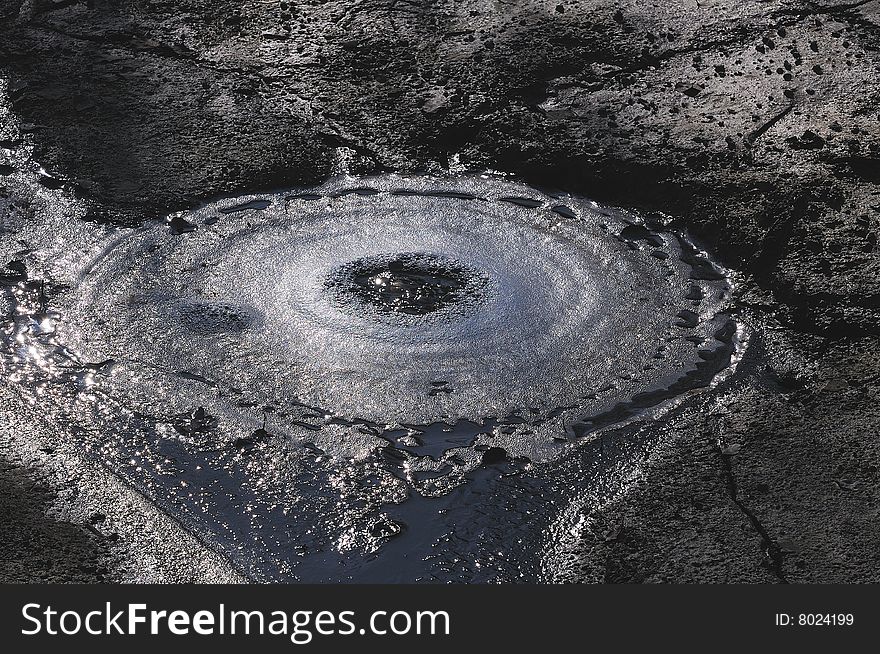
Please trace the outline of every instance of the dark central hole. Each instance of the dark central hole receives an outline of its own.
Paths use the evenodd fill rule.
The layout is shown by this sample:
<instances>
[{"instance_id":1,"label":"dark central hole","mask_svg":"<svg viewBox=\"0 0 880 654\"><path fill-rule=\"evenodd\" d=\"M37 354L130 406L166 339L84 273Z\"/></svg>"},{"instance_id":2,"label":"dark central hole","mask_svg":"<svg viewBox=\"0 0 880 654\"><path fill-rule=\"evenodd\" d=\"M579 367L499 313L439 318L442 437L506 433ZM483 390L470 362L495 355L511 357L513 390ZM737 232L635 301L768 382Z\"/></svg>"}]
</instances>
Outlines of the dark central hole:
<instances>
[{"instance_id":1,"label":"dark central hole","mask_svg":"<svg viewBox=\"0 0 880 654\"><path fill-rule=\"evenodd\" d=\"M406 253L397 255L373 257L357 260L339 268L327 282L327 286L375 307L378 311L417 315L426 315L463 300L475 290L474 273L458 265L454 261L433 255L417 253Z\"/></svg>"}]
</instances>

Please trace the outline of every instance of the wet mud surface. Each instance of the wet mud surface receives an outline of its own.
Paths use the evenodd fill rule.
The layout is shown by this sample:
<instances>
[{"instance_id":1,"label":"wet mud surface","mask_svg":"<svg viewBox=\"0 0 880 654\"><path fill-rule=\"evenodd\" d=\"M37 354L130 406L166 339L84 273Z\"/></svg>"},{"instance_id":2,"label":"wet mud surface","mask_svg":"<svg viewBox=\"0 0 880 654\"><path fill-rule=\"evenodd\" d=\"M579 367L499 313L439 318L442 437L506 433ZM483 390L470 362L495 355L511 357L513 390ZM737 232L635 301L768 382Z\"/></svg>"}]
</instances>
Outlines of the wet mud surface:
<instances>
[{"instance_id":1,"label":"wet mud surface","mask_svg":"<svg viewBox=\"0 0 880 654\"><path fill-rule=\"evenodd\" d=\"M605 463L627 462L641 439L628 437L613 455L604 452L603 431L612 425L661 414L732 372L747 339L729 315L731 284L724 272L683 236L648 228L639 215L564 194L547 195L494 174L455 177L343 176L305 192L231 198L133 229L98 226L75 220L80 207L59 188L41 192L45 205L17 231L39 245L7 270L2 362L7 380L25 402L56 417L65 427L57 435L137 489L254 579L313 581L500 581L541 579L540 553L558 504L618 482ZM574 479L581 492L548 488L558 478L552 463L589 452L607 479ZM32 191L33 175L9 176L12 202ZM515 553L504 541L511 526L522 530ZM458 544L463 529L480 535Z\"/></svg>"},{"instance_id":2,"label":"wet mud surface","mask_svg":"<svg viewBox=\"0 0 880 654\"><path fill-rule=\"evenodd\" d=\"M877 304L878 136L878 3L674 3L661 10L629 2L391 3L56 3L36 1L0 3L0 51L5 99L0 146L0 249L4 264L0 313L31 318L28 335L57 343L82 368L45 393L60 423L69 415L89 416L78 443L166 511L188 505L184 527L254 578L386 580L385 558L401 561L395 580L455 580L840 582L877 580ZM539 456L507 444L495 424L481 451L470 440L496 415L455 393L463 383L428 374L420 407L443 406L467 421L431 431L439 415L389 416L315 392L309 414L264 412L266 397L230 410L207 369L172 370L167 361L196 342L213 347L258 330L267 318L252 297L203 297L214 266L230 265L208 242L219 230L294 223L277 206L307 206L343 190L320 187L332 175L426 174L459 180L486 169L513 175L509 215L550 214L556 189L640 216L614 245L668 254L669 234L686 234L737 280L725 314L750 336L734 371L710 388L633 419L606 411L601 431L554 430L579 442L559 456ZM441 315L495 297L472 270L485 271L473 253L428 251L425 239L382 260L361 246L336 267L325 311L377 305L377 326ZM151 356L110 411L81 406L83 383L114 398L110 359L125 379L132 326L111 324L127 316L154 320L173 314L173 330L148 329ZM296 515L347 516L306 535L314 524L264 520L294 503L246 480L286 478L307 487ZM375 193L343 193L326 204L374 206L378 199L443 207L469 202L473 188L449 197L392 194L380 184ZM157 464L166 458L226 472L208 499L168 489L186 478ZM359 433L375 477L332 463L313 465L349 432ZM102 304L110 294L82 295L90 282L64 275L99 257L93 278L129 302L130 312ZM195 507L226 497L239 517L221 533ZM164 247L179 274L143 268L140 250ZM284 522L291 530L241 552L236 539ZM28 411L9 411L14 450L35 419ZM673 329L699 328L704 310L676 306ZM113 424L131 407L127 438L107 439L96 425ZM156 540L151 560L132 558L145 577L156 560L175 558ZM508 223L482 240L510 252ZM475 455L462 465L439 466L447 449ZM264 339L250 343L256 360L284 345ZM41 494L21 520L42 529ZM4 384L25 403L28 393L4 366ZM545 267L554 250L522 249ZM432 461L413 474L399 472L411 458ZM129 456L142 443L156 444L140 464ZM268 242L247 261L275 261ZM325 509L344 495L358 511ZM256 366L229 365L224 383L238 370L257 376ZM283 422L306 434L279 438ZM207 455L219 431L231 441ZM77 464L69 465L69 484L84 476ZM93 546L67 534L77 553ZM84 329L65 332L65 313ZM654 268L682 259L649 257ZM339 396L363 397L357 383ZM344 388L332 372L325 389ZM165 438L152 438L158 421L165 425ZM112 548L125 560L125 536ZM578 265L584 284L596 275ZM344 210L330 220L354 222ZM619 290L612 272L601 281ZM58 555L69 566L80 554ZM290 558L292 541L305 548Z\"/></svg>"}]
</instances>

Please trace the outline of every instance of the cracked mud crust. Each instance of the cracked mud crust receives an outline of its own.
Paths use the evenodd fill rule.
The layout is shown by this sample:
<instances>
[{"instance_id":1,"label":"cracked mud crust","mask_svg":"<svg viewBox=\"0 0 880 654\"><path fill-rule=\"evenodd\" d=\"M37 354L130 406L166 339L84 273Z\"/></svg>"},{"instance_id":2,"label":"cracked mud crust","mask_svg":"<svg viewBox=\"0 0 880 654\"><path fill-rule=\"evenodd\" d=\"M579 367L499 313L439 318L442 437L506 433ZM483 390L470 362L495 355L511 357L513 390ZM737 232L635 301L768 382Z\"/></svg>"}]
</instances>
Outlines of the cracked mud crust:
<instances>
[{"instance_id":1,"label":"cracked mud crust","mask_svg":"<svg viewBox=\"0 0 880 654\"><path fill-rule=\"evenodd\" d=\"M556 581L880 582L880 493L878 485L880 262L877 251L880 190L880 2L785 1L619 2L423 2L396 0L378 2L104 1L0 0L0 66L11 78L13 108L37 146L36 159L90 203L93 220L132 224L224 194L317 182L343 164L353 173L488 168L674 220L740 275L739 318L755 330L752 347L736 378L703 403L670 417L661 427L675 436L652 456L627 493L601 508L584 511L581 530L561 555ZM96 556L92 536L61 524L55 537L71 544L52 569L78 571ZM2 483L20 489L32 472L10 472ZM36 530L44 530L40 508L21 509Z\"/></svg>"}]
</instances>

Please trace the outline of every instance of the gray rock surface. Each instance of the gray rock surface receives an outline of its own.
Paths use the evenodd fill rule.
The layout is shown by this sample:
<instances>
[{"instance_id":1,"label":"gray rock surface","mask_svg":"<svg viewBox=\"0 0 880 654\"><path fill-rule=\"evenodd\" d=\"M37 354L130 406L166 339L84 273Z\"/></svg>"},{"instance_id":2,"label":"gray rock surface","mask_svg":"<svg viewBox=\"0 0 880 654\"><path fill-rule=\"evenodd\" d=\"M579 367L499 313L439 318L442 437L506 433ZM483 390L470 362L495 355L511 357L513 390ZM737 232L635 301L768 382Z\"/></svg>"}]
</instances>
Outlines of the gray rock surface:
<instances>
[{"instance_id":1,"label":"gray rock surface","mask_svg":"<svg viewBox=\"0 0 880 654\"><path fill-rule=\"evenodd\" d=\"M739 275L741 320L753 329L752 346L735 379L702 403L669 419L673 439L652 456L629 492L586 516L584 532L570 544L556 578L561 581L880 582L880 497L878 479L880 259L876 247L880 205L880 2L701 0L697 2L396 0L319 2L1 0L0 5L0 66L12 76L13 108L35 139L38 160L91 203L94 220L133 223L222 194L315 182L341 165L354 172L489 168L670 219L691 232ZM29 572L10 570L11 578L105 578L99 544L87 531L60 522L53 532L42 517L42 491L32 507L11 503L9 513L46 537L66 542L53 561L34 558ZM33 474L13 466L1 478L13 497L33 481Z\"/></svg>"}]
</instances>

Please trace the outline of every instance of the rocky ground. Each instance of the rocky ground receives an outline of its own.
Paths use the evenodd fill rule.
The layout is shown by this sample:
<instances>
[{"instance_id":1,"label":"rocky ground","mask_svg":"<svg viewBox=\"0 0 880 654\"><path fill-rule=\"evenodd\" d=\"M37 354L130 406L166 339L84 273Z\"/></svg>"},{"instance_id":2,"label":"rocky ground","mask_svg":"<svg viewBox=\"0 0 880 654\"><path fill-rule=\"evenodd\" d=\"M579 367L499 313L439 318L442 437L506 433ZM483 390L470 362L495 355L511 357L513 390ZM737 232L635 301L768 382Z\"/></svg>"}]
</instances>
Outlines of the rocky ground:
<instances>
[{"instance_id":1,"label":"rocky ground","mask_svg":"<svg viewBox=\"0 0 880 654\"><path fill-rule=\"evenodd\" d=\"M879 358L880 272L876 233L880 214L880 2L685 0L665 2L608 1L392 0L281 2L246 0L0 0L0 66L11 76L13 107L37 146L36 159L90 203L93 220L134 223L223 194L316 182L341 165L355 172L490 168L674 220L697 237L740 277L740 318L755 329L748 361L728 388L665 426L677 436L656 454L630 492L591 516L556 578L571 581L880 582ZM43 489L31 507L21 500L38 481L11 452L3 452L1 534L39 544L28 565L1 571L7 579L112 578L89 529L46 521Z\"/></svg>"}]
</instances>

